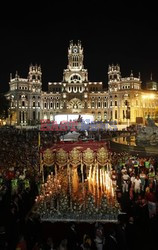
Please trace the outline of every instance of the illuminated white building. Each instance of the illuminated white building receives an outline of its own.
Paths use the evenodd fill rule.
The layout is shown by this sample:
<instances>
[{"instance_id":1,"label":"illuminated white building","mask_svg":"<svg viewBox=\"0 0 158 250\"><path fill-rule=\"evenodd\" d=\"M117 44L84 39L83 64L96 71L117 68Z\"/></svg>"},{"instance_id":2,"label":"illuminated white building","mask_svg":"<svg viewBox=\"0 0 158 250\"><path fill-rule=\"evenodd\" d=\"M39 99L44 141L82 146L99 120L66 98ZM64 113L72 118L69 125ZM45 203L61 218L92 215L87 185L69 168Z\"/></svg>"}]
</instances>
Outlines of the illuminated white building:
<instances>
[{"instance_id":1,"label":"illuminated white building","mask_svg":"<svg viewBox=\"0 0 158 250\"><path fill-rule=\"evenodd\" d=\"M111 65L108 69L108 90L104 89L102 82L91 82L88 78L88 71L84 67L83 62L84 56L80 40L76 45L71 41L68 50L68 64L63 73L63 80L60 82L49 82L47 92L42 91L42 74L40 66L30 66L28 76L26 79L20 78L17 73L13 79L12 76L9 83L10 87L10 90L7 95L10 100L10 120L12 124L31 125L39 124L41 119L46 119L55 120L59 122L62 120L76 120L80 114L84 119L95 120L111 120L115 120L119 123L124 124L128 122L131 124L138 122L144 122L144 118L150 115L150 117L155 118L158 116L158 92L156 87L144 90L141 87L141 82L140 77L134 77L132 73L129 77L123 78L121 76L120 65Z\"/></svg>"}]
</instances>

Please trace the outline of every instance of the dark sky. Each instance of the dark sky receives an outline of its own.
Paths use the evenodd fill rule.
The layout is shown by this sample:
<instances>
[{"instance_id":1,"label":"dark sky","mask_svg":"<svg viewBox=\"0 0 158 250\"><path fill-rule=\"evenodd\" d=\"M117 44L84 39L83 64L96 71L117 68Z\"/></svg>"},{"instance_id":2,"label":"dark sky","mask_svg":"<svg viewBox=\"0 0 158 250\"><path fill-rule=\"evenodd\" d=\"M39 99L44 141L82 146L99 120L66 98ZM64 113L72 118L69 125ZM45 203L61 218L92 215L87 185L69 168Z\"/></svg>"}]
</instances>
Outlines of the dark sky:
<instances>
[{"instance_id":1,"label":"dark sky","mask_svg":"<svg viewBox=\"0 0 158 250\"><path fill-rule=\"evenodd\" d=\"M10 71L14 74L17 69L21 77L27 77L28 69L30 63L34 63L41 64L43 76L43 88L47 90L47 81L61 81L62 77L63 69L67 67L67 50L70 40L81 40L84 50L84 66L88 69L90 81L103 81L107 87L107 68L110 63L120 63L122 76L129 76L131 69L136 77L140 71L143 82L149 79L152 71L154 80L158 80L158 25L157 16L154 10L154 5L146 6L145 10L141 6L133 5L133 2L128 2L128 6L120 6L120 2L116 5L112 1L111 6L107 5L103 6L101 1L63 1L49 1L49 5L46 1L37 4L33 6L31 2L25 1L21 1L21 5L13 3L11 6L9 2L5 7L0 8L0 66L0 92L7 91Z\"/></svg>"}]
</instances>

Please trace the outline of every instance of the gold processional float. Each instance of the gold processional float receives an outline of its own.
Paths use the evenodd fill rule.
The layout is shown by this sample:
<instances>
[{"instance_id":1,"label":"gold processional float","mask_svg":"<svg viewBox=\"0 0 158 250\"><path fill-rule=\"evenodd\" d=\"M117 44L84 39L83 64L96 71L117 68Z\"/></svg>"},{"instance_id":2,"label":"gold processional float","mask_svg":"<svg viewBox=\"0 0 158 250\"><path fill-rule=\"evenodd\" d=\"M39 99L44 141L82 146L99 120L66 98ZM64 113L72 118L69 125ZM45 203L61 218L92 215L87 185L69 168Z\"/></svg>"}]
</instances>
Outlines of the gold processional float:
<instances>
[{"instance_id":1,"label":"gold processional float","mask_svg":"<svg viewBox=\"0 0 158 250\"><path fill-rule=\"evenodd\" d=\"M41 161L41 168L42 176L44 176L44 166L54 166L55 173L51 172L46 181L43 180L41 187L40 195L36 197L36 201L34 209L39 214L42 221L49 221L53 222L58 221L95 221L116 222L119 211L119 205L116 198L116 187L111 178L111 165L107 148L102 147L96 151L96 152L89 148L83 151L81 151L79 147L74 147L69 153L61 148L58 151L54 152L49 149L45 150Z\"/></svg>"}]
</instances>

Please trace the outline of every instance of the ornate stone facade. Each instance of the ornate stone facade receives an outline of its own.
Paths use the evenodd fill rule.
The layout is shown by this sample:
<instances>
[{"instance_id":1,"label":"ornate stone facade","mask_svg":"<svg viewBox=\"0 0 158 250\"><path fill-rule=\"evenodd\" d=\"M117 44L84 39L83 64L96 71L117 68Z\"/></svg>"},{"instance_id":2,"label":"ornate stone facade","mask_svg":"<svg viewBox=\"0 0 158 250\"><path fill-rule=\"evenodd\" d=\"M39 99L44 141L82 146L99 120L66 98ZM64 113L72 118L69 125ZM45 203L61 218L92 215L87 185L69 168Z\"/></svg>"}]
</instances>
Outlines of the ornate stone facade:
<instances>
[{"instance_id":1,"label":"ornate stone facade","mask_svg":"<svg viewBox=\"0 0 158 250\"><path fill-rule=\"evenodd\" d=\"M111 65L108 69L108 90L104 89L102 82L90 82L88 78L88 71L84 68L83 61L84 58L83 49L79 40L75 45L72 40L68 49L68 64L63 73L63 80L60 82L48 82L48 92L42 91L42 77L41 67L36 65L35 66L31 65L29 69L28 78L24 79L19 77L16 72L15 78L10 77L10 90L6 95L9 100L10 98L10 123L17 125L34 125L39 123L41 119L45 119L56 120L57 116L63 115L63 121L67 118L70 119L72 114L77 116L80 115L88 118L88 114L95 120L116 120L118 123L123 124L128 123L133 124L137 122L144 122L144 120L149 114L151 118L157 118L158 114L158 90L143 90L141 86L141 81L140 77L134 77L132 71L130 76L125 78L121 77L120 65Z\"/></svg>"}]
</instances>

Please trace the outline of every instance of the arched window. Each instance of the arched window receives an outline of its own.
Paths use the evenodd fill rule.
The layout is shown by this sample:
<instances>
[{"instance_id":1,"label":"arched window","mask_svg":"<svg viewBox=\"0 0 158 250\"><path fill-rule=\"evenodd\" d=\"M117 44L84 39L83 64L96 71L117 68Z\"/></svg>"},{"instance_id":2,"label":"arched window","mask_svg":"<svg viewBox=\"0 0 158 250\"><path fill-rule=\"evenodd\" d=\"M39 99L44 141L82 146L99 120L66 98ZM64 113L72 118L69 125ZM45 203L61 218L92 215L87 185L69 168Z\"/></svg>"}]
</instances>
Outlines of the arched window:
<instances>
[{"instance_id":1,"label":"arched window","mask_svg":"<svg viewBox=\"0 0 158 250\"><path fill-rule=\"evenodd\" d=\"M73 83L80 82L81 81L81 77L78 75L72 75L70 78L70 82Z\"/></svg>"}]
</instances>

